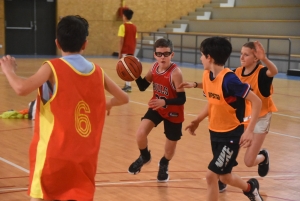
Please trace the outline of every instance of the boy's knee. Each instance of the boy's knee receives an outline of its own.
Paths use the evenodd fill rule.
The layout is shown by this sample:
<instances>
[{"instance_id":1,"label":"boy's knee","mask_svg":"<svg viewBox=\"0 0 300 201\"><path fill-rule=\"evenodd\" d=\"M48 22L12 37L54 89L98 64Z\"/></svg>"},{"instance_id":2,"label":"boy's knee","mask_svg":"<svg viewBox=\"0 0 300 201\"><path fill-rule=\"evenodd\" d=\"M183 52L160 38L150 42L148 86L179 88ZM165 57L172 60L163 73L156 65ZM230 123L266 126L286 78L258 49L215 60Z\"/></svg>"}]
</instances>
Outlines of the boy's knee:
<instances>
[{"instance_id":1,"label":"boy's knee","mask_svg":"<svg viewBox=\"0 0 300 201\"><path fill-rule=\"evenodd\" d=\"M208 171L210 172L207 172L206 176L206 180L208 184L215 182L218 178L216 174L212 172Z\"/></svg>"},{"instance_id":2,"label":"boy's knee","mask_svg":"<svg viewBox=\"0 0 300 201\"><path fill-rule=\"evenodd\" d=\"M143 138L147 137L147 132L146 134L145 130L139 129L136 133L136 137L139 138Z\"/></svg>"},{"instance_id":3,"label":"boy's knee","mask_svg":"<svg viewBox=\"0 0 300 201\"><path fill-rule=\"evenodd\" d=\"M244 163L247 167L253 167L254 161L246 160L245 158Z\"/></svg>"}]
</instances>

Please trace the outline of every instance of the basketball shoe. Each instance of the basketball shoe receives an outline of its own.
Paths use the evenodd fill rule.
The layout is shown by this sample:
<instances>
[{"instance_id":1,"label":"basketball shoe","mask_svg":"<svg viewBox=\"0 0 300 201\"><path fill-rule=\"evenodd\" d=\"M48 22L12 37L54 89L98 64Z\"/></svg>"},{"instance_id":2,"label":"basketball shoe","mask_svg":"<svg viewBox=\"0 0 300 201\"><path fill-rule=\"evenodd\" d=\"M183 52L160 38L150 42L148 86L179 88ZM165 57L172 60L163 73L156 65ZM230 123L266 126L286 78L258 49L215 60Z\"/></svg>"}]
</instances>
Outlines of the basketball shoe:
<instances>
[{"instance_id":1,"label":"basketball shoe","mask_svg":"<svg viewBox=\"0 0 300 201\"><path fill-rule=\"evenodd\" d=\"M123 88L121 89L126 92L131 92L132 91L132 87L128 85L125 84Z\"/></svg>"},{"instance_id":2,"label":"basketball shoe","mask_svg":"<svg viewBox=\"0 0 300 201\"><path fill-rule=\"evenodd\" d=\"M150 154L150 158L147 160L142 157L142 155L140 155L138 159L129 166L128 173L133 174L134 174L134 175L139 173L140 172L142 167L144 167L142 166L151 162L151 156Z\"/></svg>"},{"instance_id":3,"label":"basketball shoe","mask_svg":"<svg viewBox=\"0 0 300 201\"><path fill-rule=\"evenodd\" d=\"M227 187L227 184L222 183L219 179L218 183L219 189L219 193L221 193L225 191Z\"/></svg>"},{"instance_id":4,"label":"basketball shoe","mask_svg":"<svg viewBox=\"0 0 300 201\"><path fill-rule=\"evenodd\" d=\"M269 171L269 154L267 150L265 149L263 149L258 153L263 155L265 156L265 160L259 164L258 165L258 172L259 176L263 177L267 175Z\"/></svg>"},{"instance_id":5,"label":"basketball shoe","mask_svg":"<svg viewBox=\"0 0 300 201\"><path fill-rule=\"evenodd\" d=\"M248 192L243 192L249 199L251 201L263 201L263 198L260 196L259 191L259 185L258 181L254 178L251 179L246 182L249 183L251 187L251 190Z\"/></svg>"},{"instance_id":6,"label":"basketball shoe","mask_svg":"<svg viewBox=\"0 0 300 201\"><path fill-rule=\"evenodd\" d=\"M159 169L157 177L157 181L160 182L167 182L169 179L168 169L168 165L165 165L159 164Z\"/></svg>"}]
</instances>

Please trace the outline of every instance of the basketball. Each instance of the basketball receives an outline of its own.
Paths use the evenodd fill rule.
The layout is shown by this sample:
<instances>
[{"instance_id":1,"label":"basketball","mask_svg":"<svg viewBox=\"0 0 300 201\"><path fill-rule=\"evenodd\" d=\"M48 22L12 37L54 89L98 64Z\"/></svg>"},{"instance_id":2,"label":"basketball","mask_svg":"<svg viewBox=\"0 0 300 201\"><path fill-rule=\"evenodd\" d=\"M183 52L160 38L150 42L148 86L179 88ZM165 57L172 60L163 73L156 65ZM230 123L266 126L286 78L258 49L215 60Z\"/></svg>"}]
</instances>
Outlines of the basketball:
<instances>
[{"instance_id":1,"label":"basketball","mask_svg":"<svg viewBox=\"0 0 300 201\"><path fill-rule=\"evenodd\" d=\"M142 71L142 65L138 58L137 58L133 56L125 56L118 61L117 64L116 68L118 76L123 80L126 81L133 81L135 80L141 75Z\"/></svg>"}]
</instances>

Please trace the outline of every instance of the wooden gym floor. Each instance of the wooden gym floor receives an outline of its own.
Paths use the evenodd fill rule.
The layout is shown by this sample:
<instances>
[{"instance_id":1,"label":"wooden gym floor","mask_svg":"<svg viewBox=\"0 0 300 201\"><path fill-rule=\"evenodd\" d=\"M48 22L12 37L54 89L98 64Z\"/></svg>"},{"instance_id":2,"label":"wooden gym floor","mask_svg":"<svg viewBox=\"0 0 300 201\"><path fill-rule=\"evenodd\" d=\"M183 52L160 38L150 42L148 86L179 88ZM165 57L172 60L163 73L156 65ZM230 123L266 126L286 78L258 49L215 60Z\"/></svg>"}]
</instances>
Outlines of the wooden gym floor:
<instances>
[{"instance_id":1,"label":"wooden gym floor","mask_svg":"<svg viewBox=\"0 0 300 201\"><path fill-rule=\"evenodd\" d=\"M133 200L144 201L204 201L206 196L206 189L205 173L211 157L210 143L206 119L201 123L197 131L197 136L192 136L183 130L183 137L178 143L176 153L169 166L170 181L166 183L157 183L156 179L158 168L158 162L163 155L165 138L161 124L149 134L149 148L152 154L152 162L144 167L138 175L131 175L127 173L128 167L139 155L135 139L135 134L141 118L147 109L147 103L152 95L152 87L141 93L133 81L133 91L129 94L131 102L126 105L113 108L110 116L106 116L106 122L104 127L97 171L95 201L105 200L110 201L129 201ZM274 79L274 100L279 111L273 114L270 132L262 146L270 151L270 160L271 168L269 174L265 178L260 178L257 173L257 167L249 168L244 165L243 160L245 150L241 149L238 159L239 165L233 170L246 180L255 177L260 181L260 191L265 201L300 201L300 159L299 155L300 145L300 89L300 79L286 79L279 76ZM24 119L0 119L0 201L24 201L29 200L27 194L29 166L28 159L28 150L32 135L32 121ZM36 92L32 93L26 97L20 97L16 95L9 85L5 77L0 73L0 113L11 109L20 110L27 108L30 101L34 100ZM186 89L187 101L185 105L185 120L183 127L187 126L195 117L205 104L205 100L200 89ZM17 60L19 68L17 74L26 78L34 73L46 58L21 58ZM115 70L116 58L90 58L88 59L99 64L112 79L121 87L125 84L117 75ZM225 192L219 195L219 201L244 201L248 200L239 189L229 186ZM182 66L184 81L201 81L203 71L199 68ZM153 62L144 61L143 66L143 76L147 72Z\"/></svg>"}]
</instances>

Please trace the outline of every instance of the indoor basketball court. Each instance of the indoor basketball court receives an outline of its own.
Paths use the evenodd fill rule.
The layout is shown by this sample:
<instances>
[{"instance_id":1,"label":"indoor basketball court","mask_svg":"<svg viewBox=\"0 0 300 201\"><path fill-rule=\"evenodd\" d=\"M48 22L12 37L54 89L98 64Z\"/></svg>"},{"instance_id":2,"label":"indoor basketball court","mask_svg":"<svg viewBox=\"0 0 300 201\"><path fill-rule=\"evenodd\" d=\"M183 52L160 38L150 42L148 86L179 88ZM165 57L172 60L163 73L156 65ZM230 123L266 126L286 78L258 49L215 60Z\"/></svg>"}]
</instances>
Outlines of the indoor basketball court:
<instances>
[{"instance_id":1,"label":"indoor basketball court","mask_svg":"<svg viewBox=\"0 0 300 201\"><path fill-rule=\"evenodd\" d=\"M169 169L170 180L166 183L157 183L156 179L158 168L158 163L164 152L165 137L163 133L163 128L161 124L150 133L148 146L151 151L152 159L150 164L144 166L139 174L135 175L128 174L127 170L129 166L139 155L136 143L135 134L141 119L147 109L147 104L152 96L152 85L144 92L139 91L136 84L132 82L132 91L129 95L131 101L125 105L112 108L110 116L106 117L101 144L96 179L96 185L95 200L124 201L140 200L149 201L205 200L207 188L205 177L208 163L212 157L206 119L201 123L194 137L184 130L182 138L177 145L177 150L174 157L170 162ZM278 74L273 81L274 87L273 98L278 109L273 115L270 131L263 145L270 153L270 172L265 178L258 177L257 167L249 168L244 165L243 160L245 150L241 149L238 159L239 165L232 170L246 180L256 177L260 183L260 192L265 201L298 201L300 197L300 172L298 168L300 162L298 151L300 147L300 115L299 104L300 92L299 87L300 79L296 77L288 77L284 74ZM32 136L34 121L26 119L0 119L0 201L21 201L30 200L27 195L29 168L28 151ZM4 76L0 75L0 86L2 93L0 97L0 112L2 113L8 110L21 110L27 108L30 101L35 99L36 94L32 93L25 97L17 96L8 83ZM202 108L206 102L201 89L186 89L187 100L185 104L185 120L182 127L187 126L195 117ZM122 88L123 81L119 78L116 71L117 57L105 57L95 58L87 58L100 65L109 76ZM47 58L17 58L19 76L27 77L34 73ZM185 81L201 81L203 69L199 66L179 64ZM229 186L226 191L219 196L219 201L238 201L249 200L239 189ZM143 67L142 76L149 70L153 61L141 59Z\"/></svg>"}]
</instances>

